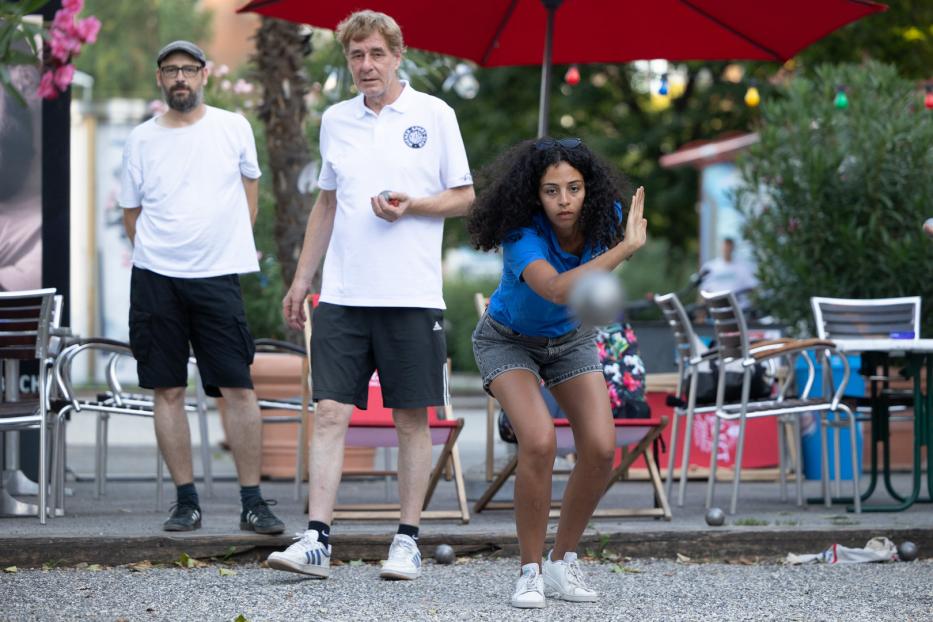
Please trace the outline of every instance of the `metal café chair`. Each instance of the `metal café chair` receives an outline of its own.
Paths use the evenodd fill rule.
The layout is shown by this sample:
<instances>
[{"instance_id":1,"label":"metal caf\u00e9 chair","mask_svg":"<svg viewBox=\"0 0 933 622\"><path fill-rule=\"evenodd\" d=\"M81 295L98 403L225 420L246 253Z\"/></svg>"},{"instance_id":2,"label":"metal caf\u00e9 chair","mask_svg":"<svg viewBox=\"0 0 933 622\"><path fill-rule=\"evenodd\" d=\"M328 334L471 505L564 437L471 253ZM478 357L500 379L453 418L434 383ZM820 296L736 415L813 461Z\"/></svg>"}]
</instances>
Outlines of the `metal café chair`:
<instances>
[{"instance_id":1,"label":"metal caf\u00e9 chair","mask_svg":"<svg viewBox=\"0 0 933 622\"><path fill-rule=\"evenodd\" d=\"M72 414L84 412L96 414L95 468L95 498L106 494L108 452L108 435L109 419L113 414L149 418L154 417L154 401L151 394L127 392L118 378L120 365L134 360L129 344L122 341L103 338L89 338L76 341L67 347L58 358L54 370L54 377L62 395L63 405L55 422L58 440L53 457L55 468L53 474L59 483L56 487L59 497L55 502L63 507L63 485L66 462L65 423ZM188 365L194 368L195 395L185 399L185 411L197 413L201 443L200 450L205 487L208 497L213 495L213 480L207 420L207 402L197 369L196 361L191 357ZM72 373L73 361L80 355L106 355L105 374L108 390L91 397L80 394L75 388ZM161 453L157 451L156 476L156 509L162 509L164 469Z\"/></svg>"},{"instance_id":2,"label":"metal caf\u00e9 chair","mask_svg":"<svg viewBox=\"0 0 933 622\"><path fill-rule=\"evenodd\" d=\"M908 342L920 340L921 314L921 296L867 299L853 299L815 296L811 298L817 336L821 339L871 340L896 338ZM913 392L891 390L890 358L885 354L866 352L861 354L861 373L869 380L870 396L855 398L857 421L871 422L871 456L870 479L866 491L861 494L861 500L865 501L873 494L878 482L878 444L882 450L882 473L885 487L889 495L899 503L905 499L894 489L891 477L888 423L894 421L913 421L913 414L905 414L906 410L914 406ZM834 434L835 496L840 497L840 451L839 434ZM821 428L821 448L823 455L827 455L828 443L825 428ZM845 422L835 421L828 422L831 427L841 427Z\"/></svg>"},{"instance_id":3,"label":"metal caf\u00e9 chair","mask_svg":"<svg viewBox=\"0 0 933 622\"><path fill-rule=\"evenodd\" d=\"M719 292L700 292L714 325L720 369L732 362L739 362L743 371L741 398L737 403L727 404L724 398L726 374L719 374L709 477L706 498L706 508L711 507L714 495L720 427L723 420L738 421L739 425L730 513L735 514L741 478L741 466L744 452L746 421L751 418L767 417L792 418L796 432L797 456L801 456L799 416L809 412L820 413L825 421L827 412L845 412L854 446L856 435L855 417L842 399L849 376L848 360L842 356L844 371L839 387L832 391L833 382L830 370L830 357L838 353L832 341L817 339L799 339L782 341L755 348L750 347L745 317L733 292ZM760 362L781 358L787 359L788 376L784 382L789 383L794 377L793 359L802 355L807 363L809 375L799 398L787 399L782 394L772 401L750 402L749 393L753 367ZM815 351L823 365L824 389L822 397L809 397L815 378L815 366L807 353L809 349ZM857 455L852 451L853 488L855 499L855 511L860 513ZM831 504L826 457L824 452L823 486L824 500L827 506ZM802 465L798 457L796 470L797 504L802 505Z\"/></svg>"},{"instance_id":4,"label":"metal caf\u00e9 chair","mask_svg":"<svg viewBox=\"0 0 933 622\"><path fill-rule=\"evenodd\" d=\"M0 292L0 359L3 363L4 383L4 398L0 405L0 431L6 436L23 430L37 429L39 433L38 504L36 512L42 525L46 524L49 511L49 457L51 444L49 437L50 385L48 376L52 366L53 354L52 340L57 332L62 300L54 288L13 292ZM36 397L22 399L19 393L19 363L32 360L38 362L38 392ZM33 511L31 506L15 500L5 488L0 488L5 513L20 514ZM19 464L13 464L10 459L18 462L18 442L7 443L7 473L18 473Z\"/></svg>"}]
</instances>

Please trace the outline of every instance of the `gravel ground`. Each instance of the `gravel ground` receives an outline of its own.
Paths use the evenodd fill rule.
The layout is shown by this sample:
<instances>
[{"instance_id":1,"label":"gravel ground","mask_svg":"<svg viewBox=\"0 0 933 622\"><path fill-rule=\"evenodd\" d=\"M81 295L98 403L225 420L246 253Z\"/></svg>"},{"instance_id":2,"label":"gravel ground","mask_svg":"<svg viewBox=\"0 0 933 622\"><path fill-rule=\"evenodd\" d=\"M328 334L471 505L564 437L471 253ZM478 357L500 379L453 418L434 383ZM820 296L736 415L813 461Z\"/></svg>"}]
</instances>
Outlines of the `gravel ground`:
<instances>
[{"instance_id":1,"label":"gravel ground","mask_svg":"<svg viewBox=\"0 0 933 622\"><path fill-rule=\"evenodd\" d=\"M602 594L598 604L575 604L549 600L544 611L519 611L507 605L519 564L515 559L461 559L451 567L427 563L422 578L413 582L388 582L378 579L378 565L351 563L334 568L329 581L311 580L257 566L213 564L195 568L151 567L146 563L110 568L88 567L20 570L0 574L0 620L196 620L288 620L629 620L933 620L933 561L837 566L785 566L773 563L746 564L684 563L656 560L584 563L590 584Z\"/></svg>"}]
</instances>

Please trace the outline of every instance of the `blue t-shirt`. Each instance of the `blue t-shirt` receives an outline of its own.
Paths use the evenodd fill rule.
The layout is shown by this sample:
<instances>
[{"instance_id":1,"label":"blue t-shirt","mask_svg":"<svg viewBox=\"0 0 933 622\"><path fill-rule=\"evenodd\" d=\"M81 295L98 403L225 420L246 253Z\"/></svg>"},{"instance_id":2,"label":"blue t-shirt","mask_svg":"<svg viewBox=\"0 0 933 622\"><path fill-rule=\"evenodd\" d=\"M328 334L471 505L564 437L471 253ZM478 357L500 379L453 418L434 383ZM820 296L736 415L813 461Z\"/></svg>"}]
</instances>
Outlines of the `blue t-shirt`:
<instances>
[{"instance_id":1,"label":"blue t-shirt","mask_svg":"<svg viewBox=\"0 0 933 622\"><path fill-rule=\"evenodd\" d=\"M557 337L576 329L579 325L567 306L553 303L536 294L520 276L529 264L543 258L559 273L563 273L591 260L606 251L604 247L593 249L588 243L580 257L562 250L551 224L543 213L536 213L533 218L533 226L520 228L502 244L503 270L499 285L490 298L488 313L496 321L523 335ZM615 203L617 217L621 218L621 204Z\"/></svg>"}]
</instances>

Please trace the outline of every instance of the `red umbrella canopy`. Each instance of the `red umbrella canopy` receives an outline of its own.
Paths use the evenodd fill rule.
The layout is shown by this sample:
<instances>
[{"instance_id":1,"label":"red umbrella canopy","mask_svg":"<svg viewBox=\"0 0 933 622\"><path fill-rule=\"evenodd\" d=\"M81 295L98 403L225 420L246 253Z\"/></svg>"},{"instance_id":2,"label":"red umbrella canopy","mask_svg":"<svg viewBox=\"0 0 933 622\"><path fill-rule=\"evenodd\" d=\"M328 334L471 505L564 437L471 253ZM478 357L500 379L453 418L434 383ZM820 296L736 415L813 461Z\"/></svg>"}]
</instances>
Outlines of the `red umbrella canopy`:
<instances>
[{"instance_id":1,"label":"red umbrella canopy","mask_svg":"<svg viewBox=\"0 0 933 622\"><path fill-rule=\"evenodd\" d=\"M450 2L439 0L324 0L253 0L241 10L332 29L351 12L363 8L384 12L395 18L401 26L406 45L471 60L483 66L536 65L543 62L547 13L544 3L556 4L552 62L557 64L628 61L653 58L673 60L716 60L737 59L783 61L839 27L887 7L867 0L563 0L491 0Z\"/></svg>"},{"instance_id":2,"label":"red umbrella canopy","mask_svg":"<svg viewBox=\"0 0 933 622\"><path fill-rule=\"evenodd\" d=\"M808 45L844 25L872 13L885 10L887 6L868 0L464 0L452 2L441 0L370 0L362 7L359 0L253 0L238 11L249 11L332 30L353 11L365 8L389 14L399 23L407 46L472 60L482 66L542 65L538 136L547 134L551 64L616 62L660 58L674 61L735 59L785 61Z\"/></svg>"}]
</instances>

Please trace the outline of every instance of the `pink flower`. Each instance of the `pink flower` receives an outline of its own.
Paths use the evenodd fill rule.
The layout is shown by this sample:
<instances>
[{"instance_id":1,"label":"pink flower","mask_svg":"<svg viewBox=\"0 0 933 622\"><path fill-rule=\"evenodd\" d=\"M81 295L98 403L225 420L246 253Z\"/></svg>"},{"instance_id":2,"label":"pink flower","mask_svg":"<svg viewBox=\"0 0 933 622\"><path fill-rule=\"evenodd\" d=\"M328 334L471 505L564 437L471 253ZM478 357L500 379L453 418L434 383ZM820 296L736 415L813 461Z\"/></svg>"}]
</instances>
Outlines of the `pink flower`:
<instances>
[{"instance_id":1,"label":"pink flower","mask_svg":"<svg viewBox=\"0 0 933 622\"><path fill-rule=\"evenodd\" d=\"M79 53L81 47L80 42L77 38L70 36L67 32L54 28L51 32L51 39L50 44L52 57L61 63L67 63L71 55Z\"/></svg>"},{"instance_id":2,"label":"pink flower","mask_svg":"<svg viewBox=\"0 0 933 622\"><path fill-rule=\"evenodd\" d=\"M623 383L628 391L635 391L639 387L639 383L637 381L630 372L626 371L623 375Z\"/></svg>"},{"instance_id":3,"label":"pink flower","mask_svg":"<svg viewBox=\"0 0 933 622\"><path fill-rule=\"evenodd\" d=\"M54 74L54 83L57 89L62 92L66 91L70 85L74 76L75 68L73 64L66 64L57 69Z\"/></svg>"},{"instance_id":4,"label":"pink flower","mask_svg":"<svg viewBox=\"0 0 933 622\"><path fill-rule=\"evenodd\" d=\"M56 30L67 32L74 22L75 15L63 9L61 9L55 13L51 26L51 30L55 31Z\"/></svg>"},{"instance_id":5,"label":"pink flower","mask_svg":"<svg viewBox=\"0 0 933 622\"><path fill-rule=\"evenodd\" d=\"M55 99L59 95L54 85L54 75L52 70L46 70L43 74L36 91L36 95L44 99Z\"/></svg>"},{"instance_id":6,"label":"pink flower","mask_svg":"<svg viewBox=\"0 0 933 622\"><path fill-rule=\"evenodd\" d=\"M225 64L220 64L213 73L216 77L223 77L227 75L230 71L229 67Z\"/></svg>"},{"instance_id":7,"label":"pink flower","mask_svg":"<svg viewBox=\"0 0 933 622\"><path fill-rule=\"evenodd\" d=\"M74 29L74 32L78 38L84 43L95 43L101 27L100 21L95 17L91 16L77 22Z\"/></svg>"},{"instance_id":8,"label":"pink flower","mask_svg":"<svg viewBox=\"0 0 933 622\"><path fill-rule=\"evenodd\" d=\"M230 81L226 79L225 79L221 81L220 86L221 90L226 92L230 90L232 85Z\"/></svg>"},{"instance_id":9,"label":"pink flower","mask_svg":"<svg viewBox=\"0 0 933 622\"><path fill-rule=\"evenodd\" d=\"M62 10L71 12L73 14L80 12L84 7L84 0L62 0Z\"/></svg>"},{"instance_id":10,"label":"pink flower","mask_svg":"<svg viewBox=\"0 0 933 622\"><path fill-rule=\"evenodd\" d=\"M252 84L243 79L238 79L235 83L233 87L234 93L239 95L248 94L252 92L254 88Z\"/></svg>"}]
</instances>

